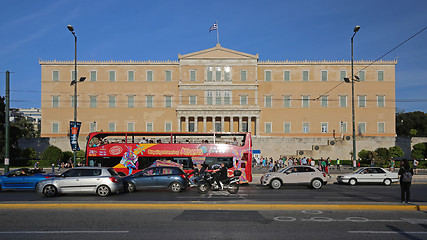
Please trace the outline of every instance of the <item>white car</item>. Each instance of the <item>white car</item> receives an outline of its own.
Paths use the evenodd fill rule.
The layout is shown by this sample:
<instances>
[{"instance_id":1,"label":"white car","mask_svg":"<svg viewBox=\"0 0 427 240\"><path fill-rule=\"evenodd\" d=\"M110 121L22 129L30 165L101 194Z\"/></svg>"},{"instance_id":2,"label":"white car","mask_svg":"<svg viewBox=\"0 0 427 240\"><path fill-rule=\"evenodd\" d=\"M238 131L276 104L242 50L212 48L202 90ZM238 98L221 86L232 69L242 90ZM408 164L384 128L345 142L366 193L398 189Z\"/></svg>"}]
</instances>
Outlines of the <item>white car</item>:
<instances>
[{"instance_id":1,"label":"white car","mask_svg":"<svg viewBox=\"0 0 427 240\"><path fill-rule=\"evenodd\" d=\"M300 165L295 166L290 166L282 169L277 172L270 172L263 175L260 180L262 186L269 186L273 189L279 189L283 185L307 185L314 189L320 189L322 186L327 184L327 179L325 173L320 172L318 169L310 166Z\"/></svg>"},{"instance_id":2,"label":"white car","mask_svg":"<svg viewBox=\"0 0 427 240\"><path fill-rule=\"evenodd\" d=\"M362 168L358 168L355 172L338 176L336 181L339 183L343 183L353 185L360 183L382 183L388 187L391 183L399 182L398 174L394 172L391 172L383 168L379 167L366 167Z\"/></svg>"}]
</instances>

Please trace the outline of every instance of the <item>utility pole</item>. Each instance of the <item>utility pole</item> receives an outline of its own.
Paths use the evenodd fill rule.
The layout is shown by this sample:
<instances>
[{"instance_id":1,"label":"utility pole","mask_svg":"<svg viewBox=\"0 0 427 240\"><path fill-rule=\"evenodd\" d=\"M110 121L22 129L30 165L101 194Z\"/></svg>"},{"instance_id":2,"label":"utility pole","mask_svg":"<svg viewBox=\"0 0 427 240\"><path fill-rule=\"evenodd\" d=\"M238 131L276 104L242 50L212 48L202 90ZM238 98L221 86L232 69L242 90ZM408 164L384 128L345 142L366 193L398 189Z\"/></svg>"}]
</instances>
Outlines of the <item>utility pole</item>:
<instances>
[{"instance_id":1,"label":"utility pole","mask_svg":"<svg viewBox=\"0 0 427 240\"><path fill-rule=\"evenodd\" d=\"M9 129L10 121L9 116L10 96L10 72L6 70L6 82L5 109L5 148L4 165L5 173L9 172L9 159L10 155L9 153L10 145L9 138L10 140L9 133Z\"/></svg>"}]
</instances>

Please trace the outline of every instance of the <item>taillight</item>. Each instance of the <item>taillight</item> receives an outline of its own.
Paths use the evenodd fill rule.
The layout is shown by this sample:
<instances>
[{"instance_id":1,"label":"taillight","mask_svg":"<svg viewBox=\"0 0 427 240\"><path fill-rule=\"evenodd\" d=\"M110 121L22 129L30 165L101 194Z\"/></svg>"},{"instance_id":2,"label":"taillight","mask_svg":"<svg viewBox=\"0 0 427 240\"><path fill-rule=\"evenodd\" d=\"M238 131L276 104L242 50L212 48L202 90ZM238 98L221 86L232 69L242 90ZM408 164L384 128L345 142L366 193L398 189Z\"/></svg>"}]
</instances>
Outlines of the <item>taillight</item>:
<instances>
[{"instance_id":1,"label":"taillight","mask_svg":"<svg viewBox=\"0 0 427 240\"><path fill-rule=\"evenodd\" d=\"M112 182L117 183L117 179L114 177L109 177L109 178Z\"/></svg>"},{"instance_id":2,"label":"taillight","mask_svg":"<svg viewBox=\"0 0 427 240\"><path fill-rule=\"evenodd\" d=\"M326 174L324 173L322 173L325 178L326 176Z\"/></svg>"},{"instance_id":3,"label":"taillight","mask_svg":"<svg viewBox=\"0 0 427 240\"><path fill-rule=\"evenodd\" d=\"M43 178L47 179L52 177L51 176L46 176Z\"/></svg>"},{"instance_id":4,"label":"taillight","mask_svg":"<svg viewBox=\"0 0 427 240\"><path fill-rule=\"evenodd\" d=\"M186 179L186 175L184 174L180 174L180 176L185 179Z\"/></svg>"}]
</instances>

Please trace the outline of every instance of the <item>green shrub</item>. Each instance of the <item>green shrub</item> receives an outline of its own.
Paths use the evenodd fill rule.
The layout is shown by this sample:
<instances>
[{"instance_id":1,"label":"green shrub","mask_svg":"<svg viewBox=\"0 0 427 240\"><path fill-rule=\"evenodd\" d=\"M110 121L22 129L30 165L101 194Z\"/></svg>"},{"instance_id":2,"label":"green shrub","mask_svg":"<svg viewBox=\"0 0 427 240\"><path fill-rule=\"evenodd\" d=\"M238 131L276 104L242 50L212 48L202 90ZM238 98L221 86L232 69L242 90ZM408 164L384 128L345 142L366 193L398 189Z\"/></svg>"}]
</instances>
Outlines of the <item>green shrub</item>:
<instances>
[{"instance_id":1,"label":"green shrub","mask_svg":"<svg viewBox=\"0 0 427 240\"><path fill-rule=\"evenodd\" d=\"M61 149L55 146L49 146L42 154L41 158L42 158L41 164L43 165L41 166L48 167L52 165L50 164L56 164L59 159L62 159L64 154L63 153Z\"/></svg>"}]
</instances>

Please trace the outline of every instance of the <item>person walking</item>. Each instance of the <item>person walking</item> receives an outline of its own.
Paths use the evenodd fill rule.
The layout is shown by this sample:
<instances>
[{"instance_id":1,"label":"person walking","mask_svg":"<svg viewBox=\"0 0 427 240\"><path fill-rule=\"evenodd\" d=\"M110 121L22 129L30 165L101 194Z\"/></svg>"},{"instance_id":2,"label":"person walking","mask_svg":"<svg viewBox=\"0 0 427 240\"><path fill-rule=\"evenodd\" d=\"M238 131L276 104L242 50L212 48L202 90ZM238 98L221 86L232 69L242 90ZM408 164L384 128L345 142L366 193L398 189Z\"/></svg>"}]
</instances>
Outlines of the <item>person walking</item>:
<instances>
[{"instance_id":1,"label":"person walking","mask_svg":"<svg viewBox=\"0 0 427 240\"><path fill-rule=\"evenodd\" d=\"M341 159L337 158L336 163L337 165L337 169L341 171L340 164L340 160Z\"/></svg>"},{"instance_id":2,"label":"person walking","mask_svg":"<svg viewBox=\"0 0 427 240\"><path fill-rule=\"evenodd\" d=\"M408 160L403 160L402 162L401 160L400 168L398 174L400 177L401 197L401 202L404 203L409 203L410 199L410 188L412 180L413 173L413 169L410 166Z\"/></svg>"},{"instance_id":3,"label":"person walking","mask_svg":"<svg viewBox=\"0 0 427 240\"><path fill-rule=\"evenodd\" d=\"M413 166L414 172L414 174L418 174L418 170L417 170L419 162L415 159L413 160L413 164L414 168Z\"/></svg>"}]
</instances>

